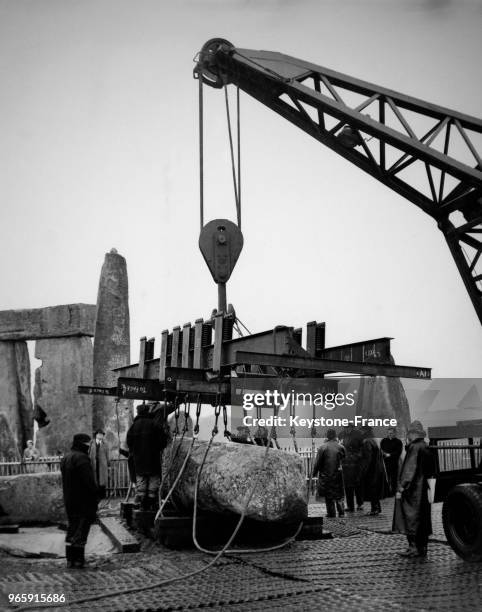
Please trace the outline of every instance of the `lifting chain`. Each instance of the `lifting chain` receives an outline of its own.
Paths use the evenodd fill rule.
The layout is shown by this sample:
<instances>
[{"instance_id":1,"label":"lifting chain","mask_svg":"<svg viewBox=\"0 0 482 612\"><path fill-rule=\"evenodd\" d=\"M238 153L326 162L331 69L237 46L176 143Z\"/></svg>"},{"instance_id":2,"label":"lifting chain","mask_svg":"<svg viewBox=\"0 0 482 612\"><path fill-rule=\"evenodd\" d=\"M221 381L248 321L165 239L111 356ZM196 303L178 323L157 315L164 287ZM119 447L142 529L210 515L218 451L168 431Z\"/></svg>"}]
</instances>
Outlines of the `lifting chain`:
<instances>
[{"instance_id":1,"label":"lifting chain","mask_svg":"<svg viewBox=\"0 0 482 612\"><path fill-rule=\"evenodd\" d=\"M217 435L219 431L218 426L218 422L221 411L221 404L217 402L215 408L214 412L215 420L214 426L212 432L212 437L216 436Z\"/></svg>"},{"instance_id":2,"label":"lifting chain","mask_svg":"<svg viewBox=\"0 0 482 612\"><path fill-rule=\"evenodd\" d=\"M223 413L224 431L224 437L225 437L229 440L231 440L231 433L228 429L227 426L228 422L227 409L225 405L223 405L222 408Z\"/></svg>"},{"instance_id":3,"label":"lifting chain","mask_svg":"<svg viewBox=\"0 0 482 612\"><path fill-rule=\"evenodd\" d=\"M175 407L174 414L175 420L174 437L178 437L176 436L179 435L179 425L180 407L178 398L176 395L175 402Z\"/></svg>"},{"instance_id":4,"label":"lifting chain","mask_svg":"<svg viewBox=\"0 0 482 612\"><path fill-rule=\"evenodd\" d=\"M199 420L201 412L202 405L200 397L200 395L198 395L196 409L196 419L195 424L193 429L193 433L194 437L197 437L199 433Z\"/></svg>"},{"instance_id":5,"label":"lifting chain","mask_svg":"<svg viewBox=\"0 0 482 612\"><path fill-rule=\"evenodd\" d=\"M189 427L190 411L190 403L188 394L186 394L184 401L184 422L182 434L184 435L188 431Z\"/></svg>"}]
</instances>

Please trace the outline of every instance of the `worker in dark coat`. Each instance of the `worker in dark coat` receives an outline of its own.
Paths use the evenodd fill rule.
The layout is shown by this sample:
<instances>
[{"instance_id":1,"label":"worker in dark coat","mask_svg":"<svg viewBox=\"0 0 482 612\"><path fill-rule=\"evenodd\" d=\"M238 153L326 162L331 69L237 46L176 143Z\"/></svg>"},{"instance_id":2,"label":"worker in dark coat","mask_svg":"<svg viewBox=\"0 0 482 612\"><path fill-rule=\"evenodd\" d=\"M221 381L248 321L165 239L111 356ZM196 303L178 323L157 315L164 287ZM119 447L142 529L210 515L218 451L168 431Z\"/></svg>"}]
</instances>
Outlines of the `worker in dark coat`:
<instances>
[{"instance_id":1,"label":"worker in dark coat","mask_svg":"<svg viewBox=\"0 0 482 612\"><path fill-rule=\"evenodd\" d=\"M363 438L361 432L350 423L343 433L341 440L345 450L345 457L342 464L345 494L348 512L353 512L355 508L355 498L356 500L357 510L362 510L364 500L363 495L361 467L362 448Z\"/></svg>"},{"instance_id":2,"label":"worker in dark coat","mask_svg":"<svg viewBox=\"0 0 482 612\"><path fill-rule=\"evenodd\" d=\"M380 499L382 498L384 489L386 482L385 471L381 451L374 437L373 430L369 425L362 428L363 439L361 453L361 465L362 483L365 501L369 501L371 505L370 516L375 516L381 513L381 508Z\"/></svg>"},{"instance_id":3,"label":"worker in dark coat","mask_svg":"<svg viewBox=\"0 0 482 612\"><path fill-rule=\"evenodd\" d=\"M387 436L381 440L380 446L382 453L386 471L389 487L389 495L392 496L396 494L397 488L399 463L403 448L403 444L401 440L396 437L396 429L392 427L387 430Z\"/></svg>"},{"instance_id":4,"label":"worker in dark coat","mask_svg":"<svg viewBox=\"0 0 482 612\"><path fill-rule=\"evenodd\" d=\"M136 488L135 503L139 505L145 510L155 510L158 504L158 493L160 484L161 466L161 454L168 441L168 437L163 427L149 415L149 406L142 405L137 408L137 415L126 436L126 442L133 459L136 478Z\"/></svg>"},{"instance_id":5,"label":"worker in dark coat","mask_svg":"<svg viewBox=\"0 0 482 612\"><path fill-rule=\"evenodd\" d=\"M91 524L95 521L97 509L98 492L94 474L88 453L90 438L87 434L76 434L73 438L72 448L61 460L60 468L62 476L63 493L68 523L66 538L66 548L67 568L83 567L85 562L85 547Z\"/></svg>"},{"instance_id":6,"label":"worker in dark coat","mask_svg":"<svg viewBox=\"0 0 482 612\"><path fill-rule=\"evenodd\" d=\"M406 454L400 471L397 496L401 503L395 504L394 526L394 530L407 536L409 548L400 555L407 557L425 557L427 553L428 536L432 534L431 513L431 508L428 498L428 484L427 479L435 475L436 468L434 459L424 439L426 434L420 421L414 421L409 427L407 434L408 443L406 447ZM395 526L400 524L404 526L400 529ZM399 517L395 515L401 513L401 522Z\"/></svg>"},{"instance_id":7,"label":"worker in dark coat","mask_svg":"<svg viewBox=\"0 0 482 612\"><path fill-rule=\"evenodd\" d=\"M318 476L318 485L317 489L318 495L325 498L325 501L328 517L336 517L337 510L340 517L344 515L344 493L342 469L342 462L345 456L345 451L342 445L338 441L336 437L336 433L334 429L327 429L327 441L319 448L313 469L312 477Z\"/></svg>"}]
</instances>

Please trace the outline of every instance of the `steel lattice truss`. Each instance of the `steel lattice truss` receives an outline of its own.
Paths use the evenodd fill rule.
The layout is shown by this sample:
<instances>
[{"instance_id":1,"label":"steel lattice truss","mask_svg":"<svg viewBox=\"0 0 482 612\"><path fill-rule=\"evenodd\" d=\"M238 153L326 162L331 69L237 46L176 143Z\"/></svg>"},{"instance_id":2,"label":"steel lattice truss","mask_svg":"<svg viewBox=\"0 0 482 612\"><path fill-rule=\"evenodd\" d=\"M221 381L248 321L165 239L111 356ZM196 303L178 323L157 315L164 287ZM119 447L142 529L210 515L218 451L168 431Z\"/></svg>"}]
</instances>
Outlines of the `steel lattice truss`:
<instances>
[{"instance_id":1,"label":"steel lattice truss","mask_svg":"<svg viewBox=\"0 0 482 612\"><path fill-rule=\"evenodd\" d=\"M195 73L202 73L204 83L219 88L231 82L372 176L412 202L435 219L448 244L479 318L482 324L482 168L480 151L482 147L482 121L478 119L279 53L236 49L225 41L218 39L207 43L202 50Z\"/></svg>"}]
</instances>

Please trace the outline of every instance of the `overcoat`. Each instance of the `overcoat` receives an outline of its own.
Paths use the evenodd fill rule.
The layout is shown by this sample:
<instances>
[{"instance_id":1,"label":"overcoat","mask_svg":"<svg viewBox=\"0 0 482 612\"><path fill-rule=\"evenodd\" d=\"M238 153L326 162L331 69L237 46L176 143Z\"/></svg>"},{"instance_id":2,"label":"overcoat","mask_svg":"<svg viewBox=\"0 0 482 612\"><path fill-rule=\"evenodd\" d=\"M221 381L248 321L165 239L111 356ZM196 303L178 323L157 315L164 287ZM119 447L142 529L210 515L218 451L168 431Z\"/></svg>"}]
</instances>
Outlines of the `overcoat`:
<instances>
[{"instance_id":1,"label":"overcoat","mask_svg":"<svg viewBox=\"0 0 482 612\"><path fill-rule=\"evenodd\" d=\"M126 442L129 449L129 453L133 456L136 476L157 475L161 473L161 453L168 441L168 437L164 429L147 414L139 414L135 419L126 436Z\"/></svg>"},{"instance_id":2,"label":"overcoat","mask_svg":"<svg viewBox=\"0 0 482 612\"><path fill-rule=\"evenodd\" d=\"M318 475L318 484L317 489L318 495L329 499L338 500L344 498L344 493L342 469L342 461L345 456L345 451L342 445L335 440L329 440L319 448L313 469L313 478Z\"/></svg>"},{"instance_id":3,"label":"overcoat","mask_svg":"<svg viewBox=\"0 0 482 612\"><path fill-rule=\"evenodd\" d=\"M66 511L68 517L76 516L88 519L93 522L97 513L98 492L91 463L88 454L87 447L84 451L82 445L73 445L71 450L62 458L60 466L62 477L63 494Z\"/></svg>"},{"instance_id":4,"label":"overcoat","mask_svg":"<svg viewBox=\"0 0 482 612\"><path fill-rule=\"evenodd\" d=\"M399 485L403 490L400 504L395 504L394 531L414 537L421 533L432 535L431 510L428 498L428 478L434 475L435 467L433 459L424 440L419 438L407 445L405 457L399 475Z\"/></svg>"},{"instance_id":5,"label":"overcoat","mask_svg":"<svg viewBox=\"0 0 482 612\"><path fill-rule=\"evenodd\" d=\"M100 487L106 487L108 479L108 466L109 462L108 449L104 442L97 444L95 440L93 440L90 445L89 450L89 455L92 465L97 484Z\"/></svg>"},{"instance_id":6,"label":"overcoat","mask_svg":"<svg viewBox=\"0 0 482 612\"><path fill-rule=\"evenodd\" d=\"M384 490L387 485L384 465L381 451L377 443L374 438L364 438L362 445L362 451L361 464L362 480L364 496L364 501L371 501L380 500L383 496Z\"/></svg>"},{"instance_id":7,"label":"overcoat","mask_svg":"<svg viewBox=\"0 0 482 612\"><path fill-rule=\"evenodd\" d=\"M358 486L360 484L361 476L361 452L363 439L361 433L356 429L345 435L342 441L345 449L345 457L343 461L343 475L345 487L353 488Z\"/></svg>"}]
</instances>

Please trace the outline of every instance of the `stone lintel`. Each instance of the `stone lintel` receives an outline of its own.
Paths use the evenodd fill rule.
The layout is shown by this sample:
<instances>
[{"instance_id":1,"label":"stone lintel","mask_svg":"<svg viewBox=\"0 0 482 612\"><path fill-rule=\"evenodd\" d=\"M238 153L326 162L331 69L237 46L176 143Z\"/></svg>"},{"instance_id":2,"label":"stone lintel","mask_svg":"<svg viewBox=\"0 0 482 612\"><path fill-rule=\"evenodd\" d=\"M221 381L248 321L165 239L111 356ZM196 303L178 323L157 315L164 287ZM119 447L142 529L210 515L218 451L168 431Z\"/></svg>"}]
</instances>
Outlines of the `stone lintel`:
<instances>
[{"instance_id":1,"label":"stone lintel","mask_svg":"<svg viewBox=\"0 0 482 612\"><path fill-rule=\"evenodd\" d=\"M11 310L0 311L0 341L19 340L33 340L74 336L94 336L96 311L96 305L80 303L33 309Z\"/></svg>"}]
</instances>

